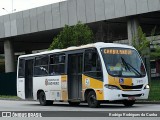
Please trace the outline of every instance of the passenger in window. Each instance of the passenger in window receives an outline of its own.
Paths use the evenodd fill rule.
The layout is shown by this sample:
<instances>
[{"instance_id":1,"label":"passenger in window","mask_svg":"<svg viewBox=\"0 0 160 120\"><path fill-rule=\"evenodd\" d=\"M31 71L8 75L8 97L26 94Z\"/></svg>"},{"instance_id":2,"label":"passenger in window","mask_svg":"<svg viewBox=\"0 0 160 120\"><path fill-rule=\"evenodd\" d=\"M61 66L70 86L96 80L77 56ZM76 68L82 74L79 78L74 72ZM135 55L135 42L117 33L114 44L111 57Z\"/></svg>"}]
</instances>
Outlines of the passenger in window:
<instances>
[{"instance_id":1,"label":"passenger in window","mask_svg":"<svg viewBox=\"0 0 160 120\"><path fill-rule=\"evenodd\" d=\"M126 69L124 65L121 61L121 59L118 59L117 63L116 63L115 67L120 68L117 70L122 71L122 70L125 71Z\"/></svg>"},{"instance_id":2,"label":"passenger in window","mask_svg":"<svg viewBox=\"0 0 160 120\"><path fill-rule=\"evenodd\" d=\"M49 74L53 75L57 74L53 71Z\"/></svg>"},{"instance_id":3,"label":"passenger in window","mask_svg":"<svg viewBox=\"0 0 160 120\"><path fill-rule=\"evenodd\" d=\"M51 66L50 75L55 75L56 73L54 69L53 70L53 66Z\"/></svg>"}]
</instances>

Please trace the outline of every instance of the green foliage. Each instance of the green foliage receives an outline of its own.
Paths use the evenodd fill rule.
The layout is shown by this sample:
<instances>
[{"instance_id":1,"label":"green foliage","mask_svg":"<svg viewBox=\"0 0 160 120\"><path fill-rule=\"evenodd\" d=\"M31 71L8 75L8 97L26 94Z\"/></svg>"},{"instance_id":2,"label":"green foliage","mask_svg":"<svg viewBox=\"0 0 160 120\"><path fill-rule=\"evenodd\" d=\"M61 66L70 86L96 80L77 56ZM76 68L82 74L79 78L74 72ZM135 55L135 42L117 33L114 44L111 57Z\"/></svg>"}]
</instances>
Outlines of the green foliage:
<instances>
[{"instance_id":1,"label":"green foliage","mask_svg":"<svg viewBox=\"0 0 160 120\"><path fill-rule=\"evenodd\" d=\"M157 42L156 44L157 37L155 35L156 27L152 30L151 35L151 44L153 45L153 49L150 55L151 59L159 59L160 57L160 46L159 46Z\"/></svg>"},{"instance_id":2,"label":"green foliage","mask_svg":"<svg viewBox=\"0 0 160 120\"><path fill-rule=\"evenodd\" d=\"M159 88L160 84L159 80L160 82L159 78L158 80L153 80L155 79L151 80L150 84L149 82L150 87L149 100L154 101L159 101L160 99L160 94L159 96L160 90L160 86Z\"/></svg>"},{"instance_id":3,"label":"green foliage","mask_svg":"<svg viewBox=\"0 0 160 120\"><path fill-rule=\"evenodd\" d=\"M65 25L64 29L62 30L58 36L54 38L52 43L49 48L49 50L55 49L59 49L66 48L70 46L77 46L85 44L92 43L93 41L93 33L90 28L86 25L85 25L80 22L79 21L76 25L71 27L72 26Z\"/></svg>"},{"instance_id":4,"label":"green foliage","mask_svg":"<svg viewBox=\"0 0 160 120\"><path fill-rule=\"evenodd\" d=\"M160 58L160 49L159 44L158 46L156 42L155 44L156 39L157 39L155 35L156 26L151 32L151 36L149 41L149 38L148 40L145 33L143 32L141 27L138 27L138 31L137 36L136 35L132 41L133 45L138 51L142 57L146 56L147 55L151 55L149 56L153 59L157 59ZM150 43L154 46L154 50L150 50Z\"/></svg>"},{"instance_id":5,"label":"green foliage","mask_svg":"<svg viewBox=\"0 0 160 120\"><path fill-rule=\"evenodd\" d=\"M151 59L159 59L160 57L160 46L156 45L153 47L155 48L154 52L151 52L150 55Z\"/></svg>"},{"instance_id":6,"label":"green foliage","mask_svg":"<svg viewBox=\"0 0 160 120\"><path fill-rule=\"evenodd\" d=\"M9 99L13 100L11 99L16 100L20 100L20 98L16 96L6 95L0 95L0 99Z\"/></svg>"},{"instance_id":7,"label":"green foliage","mask_svg":"<svg viewBox=\"0 0 160 120\"><path fill-rule=\"evenodd\" d=\"M145 32L144 34L141 27L138 27L138 31L137 36L135 36L132 42L134 47L135 47L142 57L143 56L148 55L149 54L147 50L149 48L150 42L146 37L146 36Z\"/></svg>"}]
</instances>

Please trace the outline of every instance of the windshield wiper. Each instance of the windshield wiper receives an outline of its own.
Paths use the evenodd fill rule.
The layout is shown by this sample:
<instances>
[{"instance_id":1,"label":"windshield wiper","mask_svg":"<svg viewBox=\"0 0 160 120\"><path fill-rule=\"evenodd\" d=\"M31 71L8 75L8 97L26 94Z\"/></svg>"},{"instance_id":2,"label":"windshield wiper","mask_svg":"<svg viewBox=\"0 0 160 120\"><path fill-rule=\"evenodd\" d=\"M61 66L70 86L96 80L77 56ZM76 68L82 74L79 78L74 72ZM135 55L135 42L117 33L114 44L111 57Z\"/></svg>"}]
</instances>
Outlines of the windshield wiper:
<instances>
[{"instance_id":1,"label":"windshield wiper","mask_svg":"<svg viewBox=\"0 0 160 120\"><path fill-rule=\"evenodd\" d=\"M123 64L128 68L129 72L131 67L141 78L142 75L138 70L128 63L124 60L125 59L121 57L121 59L123 63ZM130 67L130 68L129 69L129 67Z\"/></svg>"},{"instance_id":2,"label":"windshield wiper","mask_svg":"<svg viewBox=\"0 0 160 120\"><path fill-rule=\"evenodd\" d=\"M128 63L127 63L130 67L138 73L141 78L142 75L138 70Z\"/></svg>"},{"instance_id":3,"label":"windshield wiper","mask_svg":"<svg viewBox=\"0 0 160 120\"><path fill-rule=\"evenodd\" d=\"M125 64L125 68L126 66L129 71L130 71L130 68L127 63L122 56L121 59L124 66Z\"/></svg>"}]
</instances>

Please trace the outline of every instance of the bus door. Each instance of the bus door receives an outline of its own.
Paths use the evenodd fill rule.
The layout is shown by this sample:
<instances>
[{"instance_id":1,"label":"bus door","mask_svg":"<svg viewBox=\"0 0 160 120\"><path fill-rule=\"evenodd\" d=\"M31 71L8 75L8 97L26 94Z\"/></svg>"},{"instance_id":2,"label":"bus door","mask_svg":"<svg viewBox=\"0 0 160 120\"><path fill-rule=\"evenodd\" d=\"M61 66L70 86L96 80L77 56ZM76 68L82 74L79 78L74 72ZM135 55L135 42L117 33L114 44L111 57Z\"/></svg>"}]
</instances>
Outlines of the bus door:
<instances>
[{"instance_id":1,"label":"bus door","mask_svg":"<svg viewBox=\"0 0 160 120\"><path fill-rule=\"evenodd\" d=\"M83 53L78 53L80 54L74 54L68 55L68 74L67 72L68 76L68 98L71 99L81 99L82 97L81 93L82 89L82 70L83 62L82 64L83 60Z\"/></svg>"},{"instance_id":2,"label":"bus door","mask_svg":"<svg viewBox=\"0 0 160 120\"><path fill-rule=\"evenodd\" d=\"M29 99L33 98L33 65L34 59L28 59L27 61L26 59L25 66L25 96L26 100L28 97Z\"/></svg>"}]
</instances>

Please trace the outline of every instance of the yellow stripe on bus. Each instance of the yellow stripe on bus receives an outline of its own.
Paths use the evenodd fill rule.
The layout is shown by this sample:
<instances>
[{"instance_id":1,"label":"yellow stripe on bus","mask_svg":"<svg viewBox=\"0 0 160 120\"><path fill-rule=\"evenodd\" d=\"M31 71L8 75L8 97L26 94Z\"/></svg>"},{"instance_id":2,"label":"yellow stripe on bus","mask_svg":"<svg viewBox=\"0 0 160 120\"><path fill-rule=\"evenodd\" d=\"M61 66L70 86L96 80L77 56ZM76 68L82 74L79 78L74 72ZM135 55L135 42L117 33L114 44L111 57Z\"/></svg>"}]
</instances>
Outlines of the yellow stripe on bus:
<instances>
[{"instance_id":1,"label":"yellow stripe on bus","mask_svg":"<svg viewBox=\"0 0 160 120\"><path fill-rule=\"evenodd\" d=\"M82 75L82 88L83 90L82 95L83 93L82 97L84 94L84 90L89 89L94 89L96 93L97 99L98 100L104 100L103 84L103 83L104 82L97 79L92 78L85 75Z\"/></svg>"},{"instance_id":2,"label":"yellow stripe on bus","mask_svg":"<svg viewBox=\"0 0 160 120\"><path fill-rule=\"evenodd\" d=\"M68 94L67 81L67 75L62 75L61 78L61 88L62 100L67 101L68 99Z\"/></svg>"},{"instance_id":3,"label":"yellow stripe on bus","mask_svg":"<svg viewBox=\"0 0 160 120\"><path fill-rule=\"evenodd\" d=\"M108 83L109 85L113 85L118 86L121 90L125 90L121 87L121 85L132 86L132 78L123 78L124 82L122 83L120 83L120 78L118 77L113 77L109 75L108 76ZM130 89L124 89L127 90L132 90Z\"/></svg>"}]
</instances>

